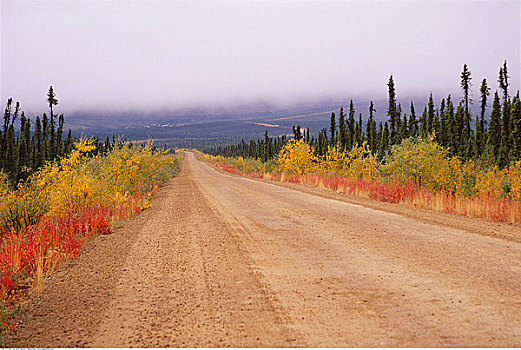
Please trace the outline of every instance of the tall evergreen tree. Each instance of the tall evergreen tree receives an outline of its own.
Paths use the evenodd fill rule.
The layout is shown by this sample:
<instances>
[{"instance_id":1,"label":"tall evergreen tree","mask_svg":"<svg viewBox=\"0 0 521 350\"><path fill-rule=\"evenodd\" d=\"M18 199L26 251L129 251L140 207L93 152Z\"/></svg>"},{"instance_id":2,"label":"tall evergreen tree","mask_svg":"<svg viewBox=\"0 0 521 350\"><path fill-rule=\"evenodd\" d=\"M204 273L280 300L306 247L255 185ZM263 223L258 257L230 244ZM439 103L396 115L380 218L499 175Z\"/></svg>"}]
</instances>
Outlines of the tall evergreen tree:
<instances>
[{"instance_id":1,"label":"tall evergreen tree","mask_svg":"<svg viewBox=\"0 0 521 350\"><path fill-rule=\"evenodd\" d=\"M396 139L396 122L397 116L396 95L395 86L392 74L387 84L388 88L388 97L389 95L387 115L389 116L390 128L390 132L391 144L393 144Z\"/></svg>"},{"instance_id":2,"label":"tall evergreen tree","mask_svg":"<svg viewBox=\"0 0 521 350\"><path fill-rule=\"evenodd\" d=\"M419 128L418 121L416 115L414 106L413 101L411 101L410 108L409 126L410 134L411 136L416 137L419 135Z\"/></svg>"},{"instance_id":3,"label":"tall evergreen tree","mask_svg":"<svg viewBox=\"0 0 521 350\"><path fill-rule=\"evenodd\" d=\"M390 144L390 134L388 124L389 123L385 122L383 129L381 133L378 155L378 159L382 160L386 154L389 148Z\"/></svg>"},{"instance_id":4,"label":"tall evergreen tree","mask_svg":"<svg viewBox=\"0 0 521 350\"><path fill-rule=\"evenodd\" d=\"M485 144L485 115L487 104L488 97L490 93L490 89L488 86L486 78L484 78L481 83L480 88L480 119L476 118L476 126L475 131L476 135L475 139L476 149L475 148L476 153L476 157L478 157L483 153Z\"/></svg>"},{"instance_id":5,"label":"tall evergreen tree","mask_svg":"<svg viewBox=\"0 0 521 350\"><path fill-rule=\"evenodd\" d=\"M465 63L461 74L460 77L461 78L460 85L463 91L463 100L465 109L464 110L467 115L469 112L469 105L471 102L470 94L471 82L471 73L466 63Z\"/></svg>"},{"instance_id":6,"label":"tall evergreen tree","mask_svg":"<svg viewBox=\"0 0 521 350\"><path fill-rule=\"evenodd\" d=\"M509 151L512 147L513 140L511 133L511 125L510 114L511 110L510 101L508 99L503 101L502 116L502 146L501 159L500 166L506 166L509 161L508 155Z\"/></svg>"},{"instance_id":7,"label":"tall evergreen tree","mask_svg":"<svg viewBox=\"0 0 521 350\"><path fill-rule=\"evenodd\" d=\"M8 176L11 182L15 181L17 175L16 162L17 156L16 151L16 145L15 132L13 124L10 124L7 129L5 136L5 152L4 167L7 171Z\"/></svg>"},{"instance_id":8,"label":"tall evergreen tree","mask_svg":"<svg viewBox=\"0 0 521 350\"><path fill-rule=\"evenodd\" d=\"M68 134L64 142L64 153L62 154L66 154L72 151L74 145L73 142L72 134L70 129L69 128ZM115 141L113 136L113 145L117 144L116 143L116 139ZM119 148L120 142L121 141L117 140L118 145Z\"/></svg>"},{"instance_id":9,"label":"tall evergreen tree","mask_svg":"<svg viewBox=\"0 0 521 350\"><path fill-rule=\"evenodd\" d=\"M405 136L404 135L404 126L402 122L402 110L401 103L398 103L396 111L397 111L396 116L396 126L395 124L396 130L395 140L394 142L395 144L399 144Z\"/></svg>"},{"instance_id":10,"label":"tall evergreen tree","mask_svg":"<svg viewBox=\"0 0 521 350\"><path fill-rule=\"evenodd\" d=\"M454 118L455 136L455 150L459 156L464 157L467 143L467 139L465 131L466 119L465 107L463 106L463 102L461 102L456 109L456 113Z\"/></svg>"},{"instance_id":11,"label":"tall evergreen tree","mask_svg":"<svg viewBox=\"0 0 521 350\"><path fill-rule=\"evenodd\" d=\"M450 93L447 98L447 103L443 119L443 122L446 135L445 140L446 138L446 144L443 146L449 147L451 154L454 155L456 154L456 128L455 117L454 112L455 110Z\"/></svg>"},{"instance_id":12,"label":"tall evergreen tree","mask_svg":"<svg viewBox=\"0 0 521 350\"><path fill-rule=\"evenodd\" d=\"M264 135L264 144L263 157L264 161L271 159L270 148L270 144L271 144L267 129L266 128Z\"/></svg>"},{"instance_id":13,"label":"tall evergreen tree","mask_svg":"<svg viewBox=\"0 0 521 350\"><path fill-rule=\"evenodd\" d=\"M484 130L485 120L484 121L487 105L488 97L490 94L490 87L488 86L486 78L485 77L482 81L480 88L480 117L481 133L484 134Z\"/></svg>"},{"instance_id":14,"label":"tall evergreen tree","mask_svg":"<svg viewBox=\"0 0 521 350\"><path fill-rule=\"evenodd\" d=\"M369 114L368 121L366 125L366 136L368 143L369 148L370 148L373 153L376 153L377 149L376 150L377 144L377 136L376 123L373 115L375 111L373 101L370 102L369 110Z\"/></svg>"},{"instance_id":15,"label":"tall evergreen tree","mask_svg":"<svg viewBox=\"0 0 521 350\"><path fill-rule=\"evenodd\" d=\"M356 134L355 125L355 116L354 118L355 112L354 106L352 100L350 100L348 119L348 123L347 138L346 142L347 144L347 149L351 149L354 145L355 141L355 132Z\"/></svg>"},{"instance_id":16,"label":"tall evergreen tree","mask_svg":"<svg viewBox=\"0 0 521 350\"><path fill-rule=\"evenodd\" d=\"M339 112L338 129L339 127L338 142L338 147L342 150L344 150L346 146L346 139L347 135L346 130L345 115L343 111L343 107L341 107Z\"/></svg>"},{"instance_id":17,"label":"tall evergreen tree","mask_svg":"<svg viewBox=\"0 0 521 350\"><path fill-rule=\"evenodd\" d=\"M422 114L420 118L420 131L421 137L427 137L429 134L428 117L427 106L425 106Z\"/></svg>"},{"instance_id":18,"label":"tall evergreen tree","mask_svg":"<svg viewBox=\"0 0 521 350\"><path fill-rule=\"evenodd\" d=\"M336 117L334 112L331 113L330 124L330 141L332 147L335 143L336 129Z\"/></svg>"},{"instance_id":19,"label":"tall evergreen tree","mask_svg":"<svg viewBox=\"0 0 521 350\"><path fill-rule=\"evenodd\" d=\"M499 157L502 136L501 127L501 108L497 91L496 91L494 95L493 103L491 112L489 125L488 132L488 136L487 145L488 145L493 157L498 161Z\"/></svg>"},{"instance_id":20,"label":"tall evergreen tree","mask_svg":"<svg viewBox=\"0 0 521 350\"><path fill-rule=\"evenodd\" d=\"M515 161L521 160L521 100L516 95L512 102L512 107L510 116L512 123L512 133L513 145L512 150L511 159Z\"/></svg>"},{"instance_id":21,"label":"tall evergreen tree","mask_svg":"<svg viewBox=\"0 0 521 350\"><path fill-rule=\"evenodd\" d=\"M472 102L470 95L470 89L472 85L471 82L471 73L468 68L467 64L464 64L462 72L460 77L461 79L460 85L462 89L463 93L464 110L463 119L463 128L464 136L463 134L462 144L466 144L470 140L471 132L471 117L470 113L469 106Z\"/></svg>"},{"instance_id":22,"label":"tall evergreen tree","mask_svg":"<svg viewBox=\"0 0 521 350\"><path fill-rule=\"evenodd\" d=\"M50 111L50 115L52 119L54 115L53 112L53 106L57 105L58 104L58 100L56 98L53 88L52 84L49 88L47 95L47 101L49 105Z\"/></svg>"},{"instance_id":23,"label":"tall evergreen tree","mask_svg":"<svg viewBox=\"0 0 521 350\"><path fill-rule=\"evenodd\" d=\"M504 102L508 100L509 95L508 94L508 89L509 85L508 81L509 77L508 72L506 59L502 67L500 67L498 81L500 90L502 91L503 95L503 100Z\"/></svg>"},{"instance_id":24,"label":"tall evergreen tree","mask_svg":"<svg viewBox=\"0 0 521 350\"><path fill-rule=\"evenodd\" d=\"M444 146L446 145L447 136L446 123L445 119L446 115L445 111L446 107L445 102L445 98L442 98L440 105L439 114L438 126L437 127L439 131L437 135L437 139L440 144Z\"/></svg>"},{"instance_id":25,"label":"tall evergreen tree","mask_svg":"<svg viewBox=\"0 0 521 350\"><path fill-rule=\"evenodd\" d=\"M17 141L18 147L18 164L17 162L18 172L22 171L20 170L27 165L27 159L29 155L27 154L29 150L27 147L27 143L25 139L27 134L26 130L27 126L27 120L24 112L22 112L20 122L20 129L18 143Z\"/></svg>"},{"instance_id":26,"label":"tall evergreen tree","mask_svg":"<svg viewBox=\"0 0 521 350\"><path fill-rule=\"evenodd\" d=\"M25 147L24 145L26 155L25 166L29 167L33 166L31 157L32 153L31 131L31 122L29 118L26 119L25 127L21 133L22 135L23 133L23 139L25 142ZM22 115L24 115L23 112Z\"/></svg>"},{"instance_id":27,"label":"tall evergreen tree","mask_svg":"<svg viewBox=\"0 0 521 350\"><path fill-rule=\"evenodd\" d=\"M33 151L34 152L33 159L35 168L38 168L44 164L45 158L44 141L42 129L42 124L38 115L35 122L34 144Z\"/></svg>"},{"instance_id":28,"label":"tall evergreen tree","mask_svg":"<svg viewBox=\"0 0 521 350\"><path fill-rule=\"evenodd\" d=\"M12 105L13 101L12 98L8 98L6 106L4 111L3 120L3 127L0 133L0 170L6 166L7 150L8 134L8 129L11 122L12 109Z\"/></svg>"},{"instance_id":29,"label":"tall evergreen tree","mask_svg":"<svg viewBox=\"0 0 521 350\"><path fill-rule=\"evenodd\" d=\"M362 113L360 113L359 116L358 122L356 123L355 130L354 145L352 146L358 146L362 145L364 136L362 127L363 127Z\"/></svg>"},{"instance_id":30,"label":"tall evergreen tree","mask_svg":"<svg viewBox=\"0 0 521 350\"><path fill-rule=\"evenodd\" d=\"M62 139L63 135L64 122L64 118L63 114L60 114L58 123L57 136L56 135L57 141L58 146L59 144L58 150L57 150L59 154L63 154L64 150L63 149ZM108 139L108 135L107 138L106 143L109 148L110 146L110 142Z\"/></svg>"},{"instance_id":31,"label":"tall evergreen tree","mask_svg":"<svg viewBox=\"0 0 521 350\"><path fill-rule=\"evenodd\" d=\"M435 119L435 114L434 103L431 91L429 98L427 106L427 132L429 135L434 131Z\"/></svg>"}]
</instances>

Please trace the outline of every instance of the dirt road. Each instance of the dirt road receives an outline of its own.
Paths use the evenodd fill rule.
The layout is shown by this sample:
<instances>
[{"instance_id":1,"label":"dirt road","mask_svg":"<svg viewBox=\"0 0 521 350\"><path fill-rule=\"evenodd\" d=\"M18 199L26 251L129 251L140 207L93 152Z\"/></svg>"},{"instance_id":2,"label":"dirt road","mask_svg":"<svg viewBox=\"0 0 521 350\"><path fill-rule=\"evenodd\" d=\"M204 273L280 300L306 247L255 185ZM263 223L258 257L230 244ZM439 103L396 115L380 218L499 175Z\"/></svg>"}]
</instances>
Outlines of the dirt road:
<instances>
[{"instance_id":1,"label":"dirt road","mask_svg":"<svg viewBox=\"0 0 521 350\"><path fill-rule=\"evenodd\" d=\"M464 219L461 229L434 223L459 218L440 215L435 219L413 214L403 215L357 205L325 196L221 173L187 155L181 174L157 193L151 208L110 236L99 237L89 244L79 258L50 277L42 297L26 306L17 335L8 339L8 345L17 347L134 346L150 347L245 346L340 346L344 347L445 346L521 346L521 243L512 233L512 228L474 221L465 230Z\"/></svg>"}]
</instances>

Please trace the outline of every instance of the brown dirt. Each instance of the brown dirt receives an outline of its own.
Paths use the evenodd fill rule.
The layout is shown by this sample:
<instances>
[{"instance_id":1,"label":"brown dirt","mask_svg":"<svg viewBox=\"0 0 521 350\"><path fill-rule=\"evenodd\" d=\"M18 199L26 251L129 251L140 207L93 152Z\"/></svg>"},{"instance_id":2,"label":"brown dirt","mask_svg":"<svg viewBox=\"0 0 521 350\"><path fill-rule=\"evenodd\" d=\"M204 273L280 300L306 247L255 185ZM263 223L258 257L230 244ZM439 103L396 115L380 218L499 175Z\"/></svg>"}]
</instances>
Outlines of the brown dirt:
<instances>
[{"instance_id":1,"label":"brown dirt","mask_svg":"<svg viewBox=\"0 0 521 350\"><path fill-rule=\"evenodd\" d=\"M521 248L519 227L498 224L344 197L334 193L285 184L279 185L224 174L198 161L188 152L181 174L156 194L151 208L110 236L100 237L91 242L76 261L64 266L47 281L46 290L38 299L27 304L20 318L19 332L8 340L8 345L15 347L71 347L80 346L113 347L121 346L162 347L336 346L351 347L437 346L521 347Z\"/></svg>"}]
</instances>

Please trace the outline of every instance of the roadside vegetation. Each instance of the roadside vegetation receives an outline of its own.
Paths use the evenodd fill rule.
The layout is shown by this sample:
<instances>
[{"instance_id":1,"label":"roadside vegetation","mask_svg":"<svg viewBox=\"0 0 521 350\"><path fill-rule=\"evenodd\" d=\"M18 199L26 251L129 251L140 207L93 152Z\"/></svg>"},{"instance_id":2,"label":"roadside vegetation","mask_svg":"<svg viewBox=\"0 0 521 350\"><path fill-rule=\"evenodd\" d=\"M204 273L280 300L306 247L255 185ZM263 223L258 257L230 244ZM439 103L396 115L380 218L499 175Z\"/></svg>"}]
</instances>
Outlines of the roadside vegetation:
<instances>
[{"instance_id":1,"label":"roadside vegetation","mask_svg":"<svg viewBox=\"0 0 521 350\"><path fill-rule=\"evenodd\" d=\"M11 330L6 307L17 299L23 291L42 290L44 276L55 269L61 262L76 257L87 240L99 234L109 234L115 225L129 219L150 206L150 196L158 187L177 173L179 169L179 158L164 151L154 150L150 144L132 147L124 143L106 154L93 155L94 147L90 141L83 139L78 141L69 155L53 163L48 163L39 171L31 175L27 181L19 184L16 190L10 189L6 175L0 172L0 299L2 315L1 332Z\"/></svg>"},{"instance_id":2,"label":"roadside vegetation","mask_svg":"<svg viewBox=\"0 0 521 350\"><path fill-rule=\"evenodd\" d=\"M96 235L111 233L111 229L149 207L151 194L161 185L178 172L181 154L176 156L168 151L155 149L150 142L139 146L133 146L118 140L104 144L92 139L62 139L60 135L50 131L39 139L38 133L21 132L15 137L13 122L15 113L10 113L10 101L3 120L9 121L0 136L0 142L12 145L7 149L2 147L3 160L0 167L0 339L15 329L10 317L18 300L42 289L45 275L54 270L61 262L77 257L84 243ZM52 130L53 116L52 111L48 129ZM23 117L22 130L24 125L31 125Z\"/></svg>"},{"instance_id":3,"label":"roadside vegetation","mask_svg":"<svg viewBox=\"0 0 521 350\"><path fill-rule=\"evenodd\" d=\"M218 164L226 171L254 177L262 177L322 187L358 196L434 210L512 223L521 223L521 103L519 92L512 98L509 91L508 68L506 62L499 68L498 89L494 94L492 108L487 118L490 90L486 79L481 80L479 115L471 116L471 72L465 63L460 77L462 96L458 102L450 95L442 99L437 109L431 94L421 116L417 116L412 101L408 114L403 112L401 104L397 102L395 84L392 75L388 81L389 102L387 112L388 120L376 126L373 103L369 104L367 121L363 121L362 112L357 115L351 100L347 115L341 107L337 116L332 112L329 128L322 129L315 138L308 129L294 127L292 136L269 137L266 131L264 138L214 150L211 155L204 156L207 161Z\"/></svg>"},{"instance_id":4,"label":"roadside vegetation","mask_svg":"<svg viewBox=\"0 0 521 350\"><path fill-rule=\"evenodd\" d=\"M290 140L281 151L276 161L267 163L250 158L201 155L205 160L231 173L251 177L255 177L320 187L364 198L370 198L385 202L398 203L431 210L487 219L500 222L521 223L521 161L512 162L510 166L501 170L496 166L489 169L481 169L471 160L463 162L459 157L450 157L447 150L431 139L408 139L393 147L385 161L379 161L371 153L364 144L349 151L340 151L335 147L330 147L325 156L317 157L310 146L302 140Z\"/></svg>"}]
</instances>

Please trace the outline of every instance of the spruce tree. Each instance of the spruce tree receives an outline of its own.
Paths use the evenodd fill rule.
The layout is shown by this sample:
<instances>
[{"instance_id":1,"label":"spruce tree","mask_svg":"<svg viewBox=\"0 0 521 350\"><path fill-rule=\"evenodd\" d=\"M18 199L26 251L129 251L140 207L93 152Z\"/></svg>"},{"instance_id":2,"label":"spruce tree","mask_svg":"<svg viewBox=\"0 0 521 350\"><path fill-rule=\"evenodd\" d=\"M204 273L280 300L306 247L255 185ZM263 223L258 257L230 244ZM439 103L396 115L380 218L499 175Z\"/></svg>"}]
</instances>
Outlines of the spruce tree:
<instances>
[{"instance_id":1,"label":"spruce tree","mask_svg":"<svg viewBox=\"0 0 521 350\"><path fill-rule=\"evenodd\" d=\"M508 81L509 77L508 72L506 59L502 67L500 67L498 81L500 90L502 91L503 95L503 100L504 102L508 100L508 88L509 84Z\"/></svg>"},{"instance_id":2,"label":"spruce tree","mask_svg":"<svg viewBox=\"0 0 521 350\"><path fill-rule=\"evenodd\" d=\"M369 148L370 148L373 153L376 153L377 149L376 150L377 144L377 138L376 123L373 115L375 111L373 101L370 101L369 112L369 116L368 121L366 125L366 136L368 143Z\"/></svg>"},{"instance_id":3,"label":"spruce tree","mask_svg":"<svg viewBox=\"0 0 521 350\"><path fill-rule=\"evenodd\" d=\"M317 137L318 138L316 138L310 134L310 139L309 144L314 151L316 156L317 155L321 155L322 149L325 141L324 138L323 132L324 128L318 132ZM327 133L327 128L326 130L326 135Z\"/></svg>"},{"instance_id":4,"label":"spruce tree","mask_svg":"<svg viewBox=\"0 0 521 350\"><path fill-rule=\"evenodd\" d=\"M501 108L497 91L496 91L494 95L493 103L491 112L489 125L488 132L488 137L487 144L496 162L499 160L499 156L502 136L501 127Z\"/></svg>"},{"instance_id":5,"label":"spruce tree","mask_svg":"<svg viewBox=\"0 0 521 350\"><path fill-rule=\"evenodd\" d=\"M393 76L391 75L387 84L388 88L388 97L389 95L387 115L389 116L390 128L390 134L391 144L394 144L396 137L396 123L397 113L396 98L396 94Z\"/></svg>"},{"instance_id":6,"label":"spruce tree","mask_svg":"<svg viewBox=\"0 0 521 350\"><path fill-rule=\"evenodd\" d=\"M465 111L463 104L461 101L456 109L456 113L454 119L454 147L457 155L463 157L466 149L467 139L465 136L465 126L466 122Z\"/></svg>"},{"instance_id":7,"label":"spruce tree","mask_svg":"<svg viewBox=\"0 0 521 350\"><path fill-rule=\"evenodd\" d=\"M467 115L469 112L469 105L471 102L470 96L471 80L471 73L466 63L465 63L461 74L460 77L461 78L460 85L463 91L463 100L465 109L464 110Z\"/></svg>"},{"instance_id":8,"label":"spruce tree","mask_svg":"<svg viewBox=\"0 0 521 350\"><path fill-rule=\"evenodd\" d=\"M12 103L13 101L11 97L7 101L3 117L3 125L2 132L0 132L0 169L5 168L6 164L7 155L8 129L11 122L12 108Z\"/></svg>"},{"instance_id":9,"label":"spruce tree","mask_svg":"<svg viewBox=\"0 0 521 350\"><path fill-rule=\"evenodd\" d=\"M388 124L389 123L385 122L382 133L381 134L380 145L378 153L378 157L381 161L387 153L388 150L390 145L390 133L389 129Z\"/></svg>"},{"instance_id":10,"label":"spruce tree","mask_svg":"<svg viewBox=\"0 0 521 350\"><path fill-rule=\"evenodd\" d=\"M355 116L354 118L355 112L353 102L354 101L350 100L349 110L348 121L347 139L346 141L348 150L352 148L354 146L355 140L355 132L356 134L355 125Z\"/></svg>"},{"instance_id":11,"label":"spruce tree","mask_svg":"<svg viewBox=\"0 0 521 350\"><path fill-rule=\"evenodd\" d=\"M254 140L250 140L249 146L249 150L248 152L250 157L256 159L258 158L256 151L255 142ZM65 148L67 148L69 143L69 134L66 139L64 144L65 146Z\"/></svg>"},{"instance_id":12,"label":"spruce tree","mask_svg":"<svg viewBox=\"0 0 521 350\"><path fill-rule=\"evenodd\" d=\"M425 106L422 114L420 118L420 131L421 137L425 138L428 137L429 133L428 118L427 106Z\"/></svg>"},{"instance_id":13,"label":"spruce tree","mask_svg":"<svg viewBox=\"0 0 521 350\"><path fill-rule=\"evenodd\" d=\"M395 127L396 129L396 133L394 143L397 144L401 143L401 141L404 137L404 126L402 122L402 110L401 103L398 103L396 111L396 123Z\"/></svg>"},{"instance_id":14,"label":"spruce tree","mask_svg":"<svg viewBox=\"0 0 521 350\"><path fill-rule=\"evenodd\" d=\"M509 151L512 147L512 141L513 143L511 132L511 125L510 114L511 110L510 101L508 99L503 101L502 114L502 152L501 165L505 166L509 163L508 155Z\"/></svg>"},{"instance_id":15,"label":"spruce tree","mask_svg":"<svg viewBox=\"0 0 521 350\"><path fill-rule=\"evenodd\" d=\"M419 135L419 127L417 118L415 112L413 101L411 101L410 108L409 126L410 134L411 136L416 137Z\"/></svg>"},{"instance_id":16,"label":"spruce tree","mask_svg":"<svg viewBox=\"0 0 521 350\"><path fill-rule=\"evenodd\" d=\"M512 102L512 107L510 116L512 123L512 133L513 145L512 149L511 160L516 161L521 160L521 100L516 95Z\"/></svg>"},{"instance_id":17,"label":"spruce tree","mask_svg":"<svg viewBox=\"0 0 521 350\"><path fill-rule=\"evenodd\" d=\"M23 111L20 120L20 127L19 138L17 143L18 149L18 162L17 166L20 172L27 164L27 160L29 156L28 154L29 150L27 147L27 143L25 139L27 134L26 130L27 126L27 120Z\"/></svg>"},{"instance_id":18,"label":"spruce tree","mask_svg":"<svg viewBox=\"0 0 521 350\"><path fill-rule=\"evenodd\" d=\"M51 115L49 122L49 138L48 143L49 141L49 159L55 159L53 158L57 155L56 146L57 141L56 132L56 125L55 121L54 116Z\"/></svg>"},{"instance_id":19,"label":"spruce tree","mask_svg":"<svg viewBox=\"0 0 521 350\"><path fill-rule=\"evenodd\" d=\"M435 113L433 97L431 91L429 98L427 106L427 134L430 135L434 131L435 119Z\"/></svg>"},{"instance_id":20,"label":"spruce tree","mask_svg":"<svg viewBox=\"0 0 521 350\"><path fill-rule=\"evenodd\" d=\"M488 96L490 95L490 89L488 86L486 78L484 78L481 83L480 90L480 114L479 123L477 118L476 120L476 156L478 157L482 154L484 150L485 140L485 116L487 105Z\"/></svg>"},{"instance_id":21,"label":"spruce tree","mask_svg":"<svg viewBox=\"0 0 521 350\"><path fill-rule=\"evenodd\" d=\"M34 139L34 149L33 147L34 153L33 160L35 169L43 165L45 158L44 142L42 130L42 124L38 115L35 122L35 132L33 137Z\"/></svg>"},{"instance_id":22,"label":"spruce tree","mask_svg":"<svg viewBox=\"0 0 521 350\"><path fill-rule=\"evenodd\" d=\"M6 147L5 152L4 168L5 168L8 176L11 183L15 183L16 178L17 174L16 163L17 156L16 147L16 143L14 126L11 124L8 128L5 137L6 141L5 143Z\"/></svg>"},{"instance_id":23,"label":"spruce tree","mask_svg":"<svg viewBox=\"0 0 521 350\"><path fill-rule=\"evenodd\" d=\"M362 145L363 141L363 131L362 127L363 127L362 115L360 112L358 122L356 123L355 130L355 138L353 147L354 146L358 146Z\"/></svg>"},{"instance_id":24,"label":"spruce tree","mask_svg":"<svg viewBox=\"0 0 521 350\"><path fill-rule=\"evenodd\" d=\"M455 110L450 93L447 98L447 102L443 120L445 126L446 142L444 146L449 147L452 155L455 155L455 144L456 132L455 119L454 112Z\"/></svg>"},{"instance_id":25,"label":"spruce tree","mask_svg":"<svg viewBox=\"0 0 521 350\"><path fill-rule=\"evenodd\" d=\"M270 140L269 138L267 129L266 128L264 135L264 144L263 155L263 159L265 162L269 160L271 157L270 153L270 149L269 144L270 146Z\"/></svg>"},{"instance_id":26,"label":"spruce tree","mask_svg":"<svg viewBox=\"0 0 521 350\"><path fill-rule=\"evenodd\" d=\"M437 136L438 136L438 141L441 145L445 146L447 141L447 128L446 130L447 124L445 118L446 118L446 114L445 109L446 109L445 98L442 98L440 105L439 114L439 119L438 126L439 132Z\"/></svg>"},{"instance_id":27,"label":"spruce tree","mask_svg":"<svg viewBox=\"0 0 521 350\"><path fill-rule=\"evenodd\" d=\"M63 136L64 118L63 114L60 114L58 123L57 136L58 154L63 155L64 153L63 144L62 140ZM106 144L108 148L110 146L110 142L107 135Z\"/></svg>"},{"instance_id":28,"label":"spruce tree","mask_svg":"<svg viewBox=\"0 0 521 350\"><path fill-rule=\"evenodd\" d=\"M50 114L51 118L54 116L53 111L53 106L57 105L58 104L58 100L56 98L53 88L52 84L49 88L47 95L47 101L49 105L50 110Z\"/></svg>"},{"instance_id":29,"label":"spruce tree","mask_svg":"<svg viewBox=\"0 0 521 350\"><path fill-rule=\"evenodd\" d=\"M330 122L330 143L332 147L335 143L336 127L336 117L334 112L331 113Z\"/></svg>"},{"instance_id":30,"label":"spruce tree","mask_svg":"<svg viewBox=\"0 0 521 350\"><path fill-rule=\"evenodd\" d=\"M31 122L29 118L27 118L26 121L24 130L20 132L23 133L23 138L25 142L26 158L25 164L24 165L28 167L32 167L33 166L31 157L32 153L31 131Z\"/></svg>"},{"instance_id":31,"label":"spruce tree","mask_svg":"<svg viewBox=\"0 0 521 350\"><path fill-rule=\"evenodd\" d=\"M346 136L347 136L346 132L345 115L343 111L343 107L341 107L339 112L338 129L339 127L338 142L338 146L340 150L344 150L346 146Z\"/></svg>"},{"instance_id":32,"label":"spruce tree","mask_svg":"<svg viewBox=\"0 0 521 350\"><path fill-rule=\"evenodd\" d=\"M464 110L463 119L463 128L462 132L463 132L462 144L466 144L470 140L471 132L471 117L470 113L469 106L472 102L470 95L470 89L472 85L471 82L471 73L468 68L467 64L464 64L462 72L460 77L461 79L460 85L462 89L463 93Z\"/></svg>"}]
</instances>

